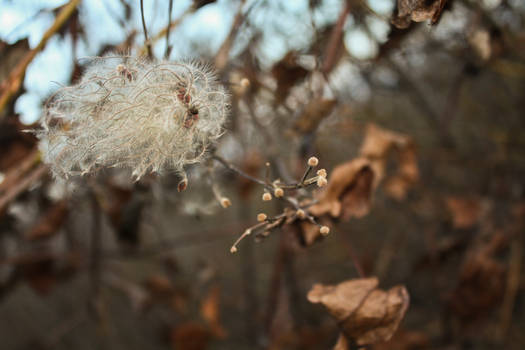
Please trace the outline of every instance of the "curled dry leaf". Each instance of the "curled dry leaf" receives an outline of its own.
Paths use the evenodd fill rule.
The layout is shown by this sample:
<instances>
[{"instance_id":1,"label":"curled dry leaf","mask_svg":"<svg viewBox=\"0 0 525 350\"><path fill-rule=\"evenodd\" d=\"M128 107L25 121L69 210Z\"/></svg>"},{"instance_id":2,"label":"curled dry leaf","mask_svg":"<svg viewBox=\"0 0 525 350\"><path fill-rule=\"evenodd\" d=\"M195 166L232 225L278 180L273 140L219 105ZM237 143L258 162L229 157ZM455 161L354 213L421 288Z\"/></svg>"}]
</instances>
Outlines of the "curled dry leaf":
<instances>
[{"instance_id":1,"label":"curled dry leaf","mask_svg":"<svg viewBox=\"0 0 525 350\"><path fill-rule=\"evenodd\" d=\"M296 121L294 122L293 129L298 132L302 134L307 134L315 131L322 120L330 115L337 103L336 99L330 99L318 98L312 100L308 103L303 111Z\"/></svg>"},{"instance_id":2,"label":"curled dry leaf","mask_svg":"<svg viewBox=\"0 0 525 350\"><path fill-rule=\"evenodd\" d=\"M377 288L378 284L378 278L365 278L346 281L334 286L317 284L313 286L307 296L308 300L313 303L321 303L326 307L329 313L337 319L347 340L360 346L372 344L389 340L396 331L408 308L409 302L409 296L405 286L396 286L386 291ZM338 344L342 350L343 344Z\"/></svg>"},{"instance_id":3,"label":"curled dry leaf","mask_svg":"<svg viewBox=\"0 0 525 350\"><path fill-rule=\"evenodd\" d=\"M283 58L272 67L271 73L277 82L277 88L275 94L276 101L280 103L284 101L288 95L292 87L307 76L308 70L299 65L297 61L297 54L292 51L286 54Z\"/></svg>"},{"instance_id":4,"label":"curled dry leaf","mask_svg":"<svg viewBox=\"0 0 525 350\"><path fill-rule=\"evenodd\" d=\"M347 220L352 217L361 217L367 214L370 210L372 191L374 187L375 173L371 166L371 162L365 158L358 158L338 166L331 172L329 181L325 191L321 193L318 204L312 206L308 211L315 216L320 216L328 214L334 217L341 217Z\"/></svg>"},{"instance_id":5,"label":"curled dry leaf","mask_svg":"<svg viewBox=\"0 0 525 350\"><path fill-rule=\"evenodd\" d=\"M392 19L392 23L398 28L403 29L409 27L411 21L418 22L429 20L431 24L437 23L444 8L448 0L397 0L397 13Z\"/></svg>"},{"instance_id":6,"label":"curled dry leaf","mask_svg":"<svg viewBox=\"0 0 525 350\"><path fill-rule=\"evenodd\" d=\"M393 131L383 129L373 124L369 124L367 128L365 138L361 147L360 154L364 157L370 159L372 168L376 171L376 182L379 183L384 176L387 158L388 154L393 151L397 152L399 166L396 173L385 181L385 190L387 194L396 199L400 200L404 199L409 188L412 185L419 179L419 170L417 162L415 145L410 137Z\"/></svg>"}]
</instances>

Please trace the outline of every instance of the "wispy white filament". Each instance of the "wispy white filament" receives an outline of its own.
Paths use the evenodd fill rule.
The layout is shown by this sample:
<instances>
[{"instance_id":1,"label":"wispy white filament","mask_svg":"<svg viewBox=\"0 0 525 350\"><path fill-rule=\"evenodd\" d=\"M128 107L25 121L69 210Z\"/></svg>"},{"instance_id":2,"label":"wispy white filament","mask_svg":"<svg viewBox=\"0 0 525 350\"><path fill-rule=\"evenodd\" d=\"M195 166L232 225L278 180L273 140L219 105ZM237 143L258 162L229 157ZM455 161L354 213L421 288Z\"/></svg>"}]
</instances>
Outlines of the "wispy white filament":
<instances>
[{"instance_id":1,"label":"wispy white filament","mask_svg":"<svg viewBox=\"0 0 525 350\"><path fill-rule=\"evenodd\" d=\"M182 172L185 165L201 161L206 150L223 132L223 125L227 115L229 98L210 69L192 62L181 63L164 61L152 62L127 56L117 55L93 58L78 85L61 88L47 103L42 121L42 130L37 132L44 161L50 164L54 175L61 177L91 173L102 167L120 167L129 168L137 179L147 173L169 171Z\"/></svg>"}]
</instances>

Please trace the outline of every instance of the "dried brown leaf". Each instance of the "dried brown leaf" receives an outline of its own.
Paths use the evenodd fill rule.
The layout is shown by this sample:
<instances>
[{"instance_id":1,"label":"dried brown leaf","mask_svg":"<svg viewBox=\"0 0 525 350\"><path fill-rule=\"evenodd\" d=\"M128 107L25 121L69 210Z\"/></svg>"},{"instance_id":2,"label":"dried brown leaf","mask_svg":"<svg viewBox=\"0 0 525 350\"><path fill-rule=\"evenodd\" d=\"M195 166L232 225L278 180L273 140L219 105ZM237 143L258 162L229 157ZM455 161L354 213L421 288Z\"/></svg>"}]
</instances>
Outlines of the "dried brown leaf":
<instances>
[{"instance_id":1,"label":"dried brown leaf","mask_svg":"<svg viewBox=\"0 0 525 350\"><path fill-rule=\"evenodd\" d=\"M377 288L378 282L377 278L366 278L346 281L334 286L315 285L308 294L308 300L313 303L322 303L327 309L338 321L342 327L344 335L352 342L360 346L372 344L389 340L397 329L407 310L409 303L409 295L404 286L396 286L387 291L382 290ZM340 341L337 346L344 349Z\"/></svg>"},{"instance_id":2,"label":"dried brown leaf","mask_svg":"<svg viewBox=\"0 0 525 350\"><path fill-rule=\"evenodd\" d=\"M411 21L418 22L429 20L431 24L437 23L444 8L448 0L397 0L397 12L392 19L392 23L397 27L402 29L409 27Z\"/></svg>"},{"instance_id":3,"label":"dried brown leaf","mask_svg":"<svg viewBox=\"0 0 525 350\"><path fill-rule=\"evenodd\" d=\"M49 208L46 211L41 217L35 226L25 234L26 239L33 240L47 238L55 234L61 227L67 218L68 210L67 202L64 200L53 205Z\"/></svg>"},{"instance_id":4,"label":"dried brown leaf","mask_svg":"<svg viewBox=\"0 0 525 350\"><path fill-rule=\"evenodd\" d=\"M489 209L490 205L488 201L481 198L466 198L451 196L445 199L446 205L452 216L453 227L457 229L468 229L479 223L486 214Z\"/></svg>"},{"instance_id":5,"label":"dried brown leaf","mask_svg":"<svg viewBox=\"0 0 525 350\"><path fill-rule=\"evenodd\" d=\"M396 199L401 200L405 198L409 188L419 179L419 169L417 164L416 151L415 146L411 138L402 134L381 128L373 124L369 124L367 128L365 138L361 147L360 154L371 161L371 165L376 174L376 186L385 174L385 170L387 158L390 152L395 151L398 155L398 171L385 182L385 190L387 194Z\"/></svg>"},{"instance_id":6,"label":"dried brown leaf","mask_svg":"<svg viewBox=\"0 0 525 350\"><path fill-rule=\"evenodd\" d=\"M331 172L328 184L325 191L321 193L318 204L312 206L309 210L314 216L321 216L327 214L333 217L341 217L347 220L352 217L361 217L367 214L370 210L372 191L374 187L374 180L376 175L369 160L365 158L358 158L338 166Z\"/></svg>"},{"instance_id":7,"label":"dried brown leaf","mask_svg":"<svg viewBox=\"0 0 525 350\"><path fill-rule=\"evenodd\" d=\"M144 283L144 285L148 290L153 298L165 298L171 296L175 289L173 284L169 278L164 275L160 274L156 274L148 277Z\"/></svg>"},{"instance_id":8,"label":"dried brown leaf","mask_svg":"<svg viewBox=\"0 0 525 350\"><path fill-rule=\"evenodd\" d=\"M308 73L308 71L297 63L297 54L293 51L288 53L278 62L272 67L271 73L277 82L277 89L275 93L276 100L279 104L284 101L288 95L291 88L297 83L306 77Z\"/></svg>"},{"instance_id":9,"label":"dried brown leaf","mask_svg":"<svg viewBox=\"0 0 525 350\"><path fill-rule=\"evenodd\" d=\"M181 350L202 350L206 349L211 337L210 333L206 327L202 325L195 323L190 322L174 327L171 332L170 337L172 349Z\"/></svg>"},{"instance_id":10,"label":"dried brown leaf","mask_svg":"<svg viewBox=\"0 0 525 350\"><path fill-rule=\"evenodd\" d=\"M208 294L201 304L201 314L203 318L208 324L213 335L218 338L222 338L226 337L226 332L220 321L220 308L219 304L220 298L220 287L216 285L210 288Z\"/></svg>"},{"instance_id":11,"label":"dried brown leaf","mask_svg":"<svg viewBox=\"0 0 525 350\"><path fill-rule=\"evenodd\" d=\"M302 113L295 122L293 128L297 131L302 134L307 134L312 132L316 130L319 124L322 120L330 115L336 105L337 101L334 99L330 99L318 98L310 101L305 108Z\"/></svg>"},{"instance_id":12,"label":"dried brown leaf","mask_svg":"<svg viewBox=\"0 0 525 350\"><path fill-rule=\"evenodd\" d=\"M465 260L461 266L458 284L448 299L448 305L453 314L457 316L465 325L470 325L474 321L488 315L488 312L500 302L505 292L505 282L506 270L505 266L494 258L494 254L505 246L507 242L507 236L501 233L494 235L491 240L467 253Z\"/></svg>"}]
</instances>

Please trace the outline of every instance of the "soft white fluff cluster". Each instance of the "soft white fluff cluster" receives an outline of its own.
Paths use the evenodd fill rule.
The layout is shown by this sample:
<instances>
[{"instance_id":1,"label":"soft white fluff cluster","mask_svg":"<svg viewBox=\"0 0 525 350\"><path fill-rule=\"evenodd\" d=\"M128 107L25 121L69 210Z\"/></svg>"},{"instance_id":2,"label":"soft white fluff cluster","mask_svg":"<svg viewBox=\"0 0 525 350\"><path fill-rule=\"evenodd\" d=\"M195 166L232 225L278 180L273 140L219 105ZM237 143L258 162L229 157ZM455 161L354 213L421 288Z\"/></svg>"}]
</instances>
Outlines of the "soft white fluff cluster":
<instances>
[{"instance_id":1,"label":"soft white fluff cluster","mask_svg":"<svg viewBox=\"0 0 525 350\"><path fill-rule=\"evenodd\" d=\"M229 98L211 70L197 63L153 62L128 56L115 55L95 58L91 62L79 83L73 86L61 88L46 104L41 130L37 132L39 139L44 161L50 164L54 175L61 177L94 172L101 167L122 167L131 169L133 176L138 179L146 173L168 171L183 172L184 165L201 161L206 150L223 132L223 125L227 115Z\"/></svg>"}]
</instances>

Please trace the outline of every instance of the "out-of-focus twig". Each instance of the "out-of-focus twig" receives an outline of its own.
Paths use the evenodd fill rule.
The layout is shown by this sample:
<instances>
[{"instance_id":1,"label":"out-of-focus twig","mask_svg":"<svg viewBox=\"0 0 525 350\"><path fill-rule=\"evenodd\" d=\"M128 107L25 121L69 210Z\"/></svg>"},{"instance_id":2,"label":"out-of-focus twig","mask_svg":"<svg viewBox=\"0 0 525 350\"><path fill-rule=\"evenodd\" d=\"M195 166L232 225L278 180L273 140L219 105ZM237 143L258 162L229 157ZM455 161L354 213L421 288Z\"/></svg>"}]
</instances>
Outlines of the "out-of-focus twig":
<instances>
[{"instance_id":1,"label":"out-of-focus twig","mask_svg":"<svg viewBox=\"0 0 525 350\"><path fill-rule=\"evenodd\" d=\"M168 59L170 55L171 51L170 41L171 21L172 23L171 16L173 5L173 0L169 0L168 18L168 22L166 34L166 42L165 59Z\"/></svg>"},{"instance_id":2,"label":"out-of-focus twig","mask_svg":"<svg viewBox=\"0 0 525 350\"><path fill-rule=\"evenodd\" d=\"M499 336L501 340L507 339L507 333L512 321L512 315L516 299L520 284L521 269L523 258L523 236L521 232L517 232L517 236L513 240L511 244L510 255L509 268L507 276L507 283L505 291L505 295L502 303L500 315L500 323Z\"/></svg>"},{"instance_id":3,"label":"out-of-focus twig","mask_svg":"<svg viewBox=\"0 0 525 350\"><path fill-rule=\"evenodd\" d=\"M147 31L147 27L145 21L144 11L143 0L140 0L140 5L141 19L143 28L145 44L147 56L151 59L152 57L152 50L151 43L149 40Z\"/></svg>"},{"instance_id":4,"label":"out-of-focus twig","mask_svg":"<svg viewBox=\"0 0 525 350\"><path fill-rule=\"evenodd\" d=\"M227 63L229 58L229 54L235 38L247 14L243 15L242 11L246 0L240 0L239 8L235 16L232 26L228 35L222 44L217 53L215 59L215 65L216 69L220 71L225 67Z\"/></svg>"},{"instance_id":5,"label":"out-of-focus twig","mask_svg":"<svg viewBox=\"0 0 525 350\"><path fill-rule=\"evenodd\" d=\"M43 50L48 40L61 28L74 12L81 0L72 0L67 4L65 5L56 17L54 22L45 33L37 46L26 54L26 55L14 69L4 82L0 85L3 89L0 98L0 111L2 111L19 89L23 81L23 78L27 68L38 53Z\"/></svg>"},{"instance_id":6,"label":"out-of-focus twig","mask_svg":"<svg viewBox=\"0 0 525 350\"><path fill-rule=\"evenodd\" d=\"M342 36L342 32L347 18L350 12L351 6L350 2L351 1L347 0L339 17L334 27L330 36L329 42L326 48L324 55L322 67L321 71L326 75L333 69L341 41Z\"/></svg>"},{"instance_id":7,"label":"out-of-focus twig","mask_svg":"<svg viewBox=\"0 0 525 350\"><path fill-rule=\"evenodd\" d=\"M41 164L38 166L26 176L16 183L11 187L7 189L5 193L1 195L0 200L0 212L1 214L8 204L42 177L47 174L48 170L48 166Z\"/></svg>"}]
</instances>

